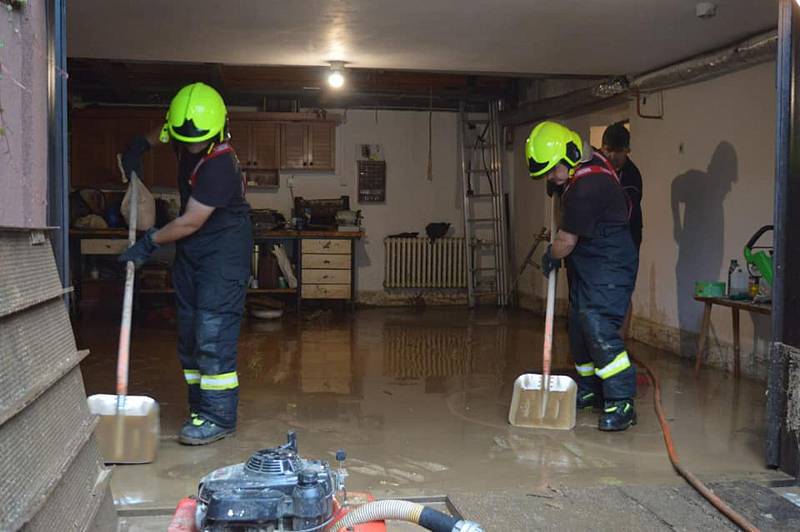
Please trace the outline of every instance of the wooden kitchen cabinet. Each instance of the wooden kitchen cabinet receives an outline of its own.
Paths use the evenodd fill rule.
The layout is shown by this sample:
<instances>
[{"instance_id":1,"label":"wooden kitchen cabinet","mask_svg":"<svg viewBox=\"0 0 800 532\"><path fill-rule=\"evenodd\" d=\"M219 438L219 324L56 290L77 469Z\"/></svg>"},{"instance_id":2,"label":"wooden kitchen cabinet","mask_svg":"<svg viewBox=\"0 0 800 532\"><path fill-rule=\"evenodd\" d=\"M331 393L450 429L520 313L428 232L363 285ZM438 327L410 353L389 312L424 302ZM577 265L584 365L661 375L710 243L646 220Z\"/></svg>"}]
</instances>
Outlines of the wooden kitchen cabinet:
<instances>
[{"instance_id":1,"label":"wooden kitchen cabinet","mask_svg":"<svg viewBox=\"0 0 800 532\"><path fill-rule=\"evenodd\" d=\"M100 187L111 182L118 181L119 177L114 152L114 137L112 130L114 123L112 119L95 117L74 117L71 122L70 155L70 170L71 186L76 187Z\"/></svg>"},{"instance_id":2,"label":"wooden kitchen cabinet","mask_svg":"<svg viewBox=\"0 0 800 532\"><path fill-rule=\"evenodd\" d=\"M250 122L237 120L230 120L229 123L230 143L235 148L237 155L240 160L241 165L246 165L250 152Z\"/></svg>"},{"instance_id":3,"label":"wooden kitchen cabinet","mask_svg":"<svg viewBox=\"0 0 800 532\"><path fill-rule=\"evenodd\" d=\"M117 154L124 152L134 136L146 134L158 125L163 124L163 110L131 110L119 109L109 110L87 109L73 111L70 120L71 131L70 140L70 176L71 186L77 188L124 188L117 161ZM142 158L143 175L139 177L147 187L166 186L174 188L175 173L177 168L174 155L169 148L157 147L146 152Z\"/></svg>"},{"instance_id":4,"label":"wooden kitchen cabinet","mask_svg":"<svg viewBox=\"0 0 800 532\"><path fill-rule=\"evenodd\" d=\"M251 129L251 152L255 168L262 169L277 169L280 165L280 127L278 123L264 122L253 122Z\"/></svg>"},{"instance_id":5,"label":"wooden kitchen cabinet","mask_svg":"<svg viewBox=\"0 0 800 532\"><path fill-rule=\"evenodd\" d=\"M231 120L229 127L231 138L231 143L236 150L242 167L246 169L279 169L280 153L280 129L279 124L273 122L259 121L247 121Z\"/></svg>"},{"instance_id":6,"label":"wooden kitchen cabinet","mask_svg":"<svg viewBox=\"0 0 800 532\"><path fill-rule=\"evenodd\" d=\"M162 144L151 149L153 160L152 183L154 187L168 188L173 189L177 189L177 174L178 170L177 157L171 145L164 145Z\"/></svg>"},{"instance_id":7,"label":"wooden kitchen cabinet","mask_svg":"<svg viewBox=\"0 0 800 532\"><path fill-rule=\"evenodd\" d=\"M283 124L281 131L281 168L293 170L310 170L333 171L335 167L335 123L329 122L318 122L316 123L297 123Z\"/></svg>"},{"instance_id":8,"label":"wooden kitchen cabinet","mask_svg":"<svg viewBox=\"0 0 800 532\"><path fill-rule=\"evenodd\" d=\"M281 129L281 168L286 169L307 169L308 165L307 157L308 153L306 141L307 141L307 125L303 123L292 123L290 124L282 124Z\"/></svg>"},{"instance_id":9,"label":"wooden kitchen cabinet","mask_svg":"<svg viewBox=\"0 0 800 532\"><path fill-rule=\"evenodd\" d=\"M308 142L309 158L309 166L316 170L326 170L333 171L335 168L335 124L327 122L309 124L309 138Z\"/></svg>"},{"instance_id":10,"label":"wooden kitchen cabinet","mask_svg":"<svg viewBox=\"0 0 800 532\"><path fill-rule=\"evenodd\" d=\"M313 113L277 113L237 112L230 115L229 127L232 144L235 148L243 169L254 176L283 170L333 171L335 167L335 137L336 117L324 119ZM113 187L124 188L117 165L116 154L124 151L130 141L137 135L146 133L163 124L165 110L156 108L113 108L73 109L70 118L70 167L72 187L102 188ZM171 146L155 146L144 155L142 180L149 187L176 189L177 161Z\"/></svg>"},{"instance_id":11,"label":"wooden kitchen cabinet","mask_svg":"<svg viewBox=\"0 0 800 532\"><path fill-rule=\"evenodd\" d=\"M301 246L302 255L301 294L302 299L329 299L350 300L352 296L352 242L347 239L303 239Z\"/></svg>"}]
</instances>

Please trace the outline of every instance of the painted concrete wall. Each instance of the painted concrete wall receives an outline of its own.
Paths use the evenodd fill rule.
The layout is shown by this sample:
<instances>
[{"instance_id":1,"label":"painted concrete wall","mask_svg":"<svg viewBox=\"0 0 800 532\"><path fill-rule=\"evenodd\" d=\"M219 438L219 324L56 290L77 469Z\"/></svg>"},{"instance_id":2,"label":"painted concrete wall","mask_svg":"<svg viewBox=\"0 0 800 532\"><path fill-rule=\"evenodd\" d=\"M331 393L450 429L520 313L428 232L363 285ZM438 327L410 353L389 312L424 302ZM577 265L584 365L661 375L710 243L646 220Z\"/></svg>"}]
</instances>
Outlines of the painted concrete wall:
<instances>
[{"instance_id":1,"label":"painted concrete wall","mask_svg":"<svg viewBox=\"0 0 800 532\"><path fill-rule=\"evenodd\" d=\"M274 192L252 192L247 195L254 208L275 208L288 216L292 203L288 185L292 181L294 195L310 198L333 198L343 195L350 195L352 209L361 209L367 235L356 247L358 269L357 280L360 300L378 300L376 293L383 292L384 258L383 238L390 234L415 230L424 235L425 226L432 222L448 222L452 223L451 236L462 235L461 201L457 145L457 113L433 113L432 138L433 181L427 180L428 134L428 113L405 111L347 111L345 122L337 128L337 157L335 174L282 174L280 188ZM382 145L387 167L387 199L385 204L358 204L356 170L357 146L365 143Z\"/></svg>"},{"instance_id":2,"label":"painted concrete wall","mask_svg":"<svg viewBox=\"0 0 800 532\"><path fill-rule=\"evenodd\" d=\"M13 10L8 12L3 4L0 26L0 192L0 226L27 227L42 227L46 225L47 169L47 62L45 14L45 4L41 2L30 2L21 11Z\"/></svg>"},{"instance_id":3,"label":"painted concrete wall","mask_svg":"<svg viewBox=\"0 0 800 532\"><path fill-rule=\"evenodd\" d=\"M757 228L773 221L775 141L775 64L769 63L703 83L669 91L664 94L664 120L644 120L631 113L632 155L646 179L643 206L645 225L638 287L634 299L634 313L640 319L635 328L636 334L680 351L683 356L694 356L695 332L699 330L702 307L691 298L695 280L726 280L730 259L737 258L741 264L744 245ZM742 314L743 364L748 373L763 376L766 368L767 344L770 332L769 319ZM715 363L730 366L731 313L719 308L712 316L713 335L710 355ZM650 332L652 322L661 326Z\"/></svg>"}]
</instances>

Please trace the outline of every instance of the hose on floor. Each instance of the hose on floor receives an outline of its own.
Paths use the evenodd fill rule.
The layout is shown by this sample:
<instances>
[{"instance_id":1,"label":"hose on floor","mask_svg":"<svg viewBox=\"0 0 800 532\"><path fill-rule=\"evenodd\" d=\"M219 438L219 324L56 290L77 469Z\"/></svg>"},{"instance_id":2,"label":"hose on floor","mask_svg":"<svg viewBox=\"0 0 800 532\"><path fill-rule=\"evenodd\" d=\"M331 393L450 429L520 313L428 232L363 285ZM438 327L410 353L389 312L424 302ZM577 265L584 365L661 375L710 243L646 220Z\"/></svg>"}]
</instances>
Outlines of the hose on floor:
<instances>
[{"instance_id":1,"label":"hose on floor","mask_svg":"<svg viewBox=\"0 0 800 532\"><path fill-rule=\"evenodd\" d=\"M644 368L654 389L654 407L663 435L669 459L677 473L681 476L701 495L731 521L743 530L750 532L759 532L758 528L714 494L707 486L688 470L681 465L671 434L671 430L664 413L661 401L661 392L660 381L654 372L644 363L636 358L636 363Z\"/></svg>"},{"instance_id":2,"label":"hose on floor","mask_svg":"<svg viewBox=\"0 0 800 532\"><path fill-rule=\"evenodd\" d=\"M393 500L383 500L368 503L356 508L343 517L330 528L330 530L346 530L357 525L375 521L392 520L404 521L416 524L433 532L484 532L478 523L458 519L428 507L407 501Z\"/></svg>"}]
</instances>

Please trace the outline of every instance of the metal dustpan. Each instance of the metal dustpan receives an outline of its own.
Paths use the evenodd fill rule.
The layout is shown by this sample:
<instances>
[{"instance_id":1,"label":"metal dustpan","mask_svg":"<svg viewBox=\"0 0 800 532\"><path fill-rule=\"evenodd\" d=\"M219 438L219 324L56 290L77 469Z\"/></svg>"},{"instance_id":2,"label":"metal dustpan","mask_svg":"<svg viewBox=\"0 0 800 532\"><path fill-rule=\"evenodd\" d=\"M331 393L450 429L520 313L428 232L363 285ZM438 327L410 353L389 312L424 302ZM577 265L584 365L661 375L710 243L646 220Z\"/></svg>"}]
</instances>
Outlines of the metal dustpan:
<instances>
[{"instance_id":1,"label":"metal dustpan","mask_svg":"<svg viewBox=\"0 0 800 532\"><path fill-rule=\"evenodd\" d=\"M509 423L515 426L537 428L570 430L575 427L576 413L577 384L568 376L550 376L552 352L554 315L556 284L556 270L549 273L543 352L543 374L523 374L516 379L509 413ZM551 233L550 240L552 244L555 231L554 216L555 196L551 203Z\"/></svg>"},{"instance_id":2,"label":"metal dustpan","mask_svg":"<svg viewBox=\"0 0 800 532\"><path fill-rule=\"evenodd\" d=\"M93 395L88 398L88 405L91 412L100 417L95 432L98 446L105 463L148 463L155 460L159 438L159 407L155 400L146 396L127 396L129 365L130 335L132 308L132 301L135 265L130 260L126 265L126 277L122 317L119 340L118 355L116 395L102 394ZM135 185L136 175L131 174L131 212L129 218L129 241L131 245L135 242L138 205L138 196Z\"/></svg>"}]
</instances>

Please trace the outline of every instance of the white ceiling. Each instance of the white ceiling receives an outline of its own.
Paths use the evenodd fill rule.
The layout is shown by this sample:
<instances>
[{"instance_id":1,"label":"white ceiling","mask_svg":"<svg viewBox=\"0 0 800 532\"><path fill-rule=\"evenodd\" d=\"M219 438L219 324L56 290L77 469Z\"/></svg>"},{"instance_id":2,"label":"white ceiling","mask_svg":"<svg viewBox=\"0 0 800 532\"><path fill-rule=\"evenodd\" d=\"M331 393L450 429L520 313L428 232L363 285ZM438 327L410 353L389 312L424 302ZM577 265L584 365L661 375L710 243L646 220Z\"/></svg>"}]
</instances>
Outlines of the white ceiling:
<instances>
[{"instance_id":1,"label":"white ceiling","mask_svg":"<svg viewBox=\"0 0 800 532\"><path fill-rule=\"evenodd\" d=\"M320 65L332 60L347 60L353 67L468 72L601 74L641 72L714 48L776 25L778 0L717 0L718 16L704 21L695 17L695 0L146 0L69 0L68 5L68 55L74 57L270 65Z\"/></svg>"}]
</instances>

